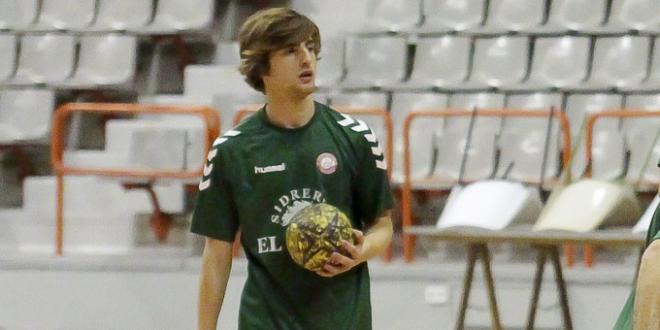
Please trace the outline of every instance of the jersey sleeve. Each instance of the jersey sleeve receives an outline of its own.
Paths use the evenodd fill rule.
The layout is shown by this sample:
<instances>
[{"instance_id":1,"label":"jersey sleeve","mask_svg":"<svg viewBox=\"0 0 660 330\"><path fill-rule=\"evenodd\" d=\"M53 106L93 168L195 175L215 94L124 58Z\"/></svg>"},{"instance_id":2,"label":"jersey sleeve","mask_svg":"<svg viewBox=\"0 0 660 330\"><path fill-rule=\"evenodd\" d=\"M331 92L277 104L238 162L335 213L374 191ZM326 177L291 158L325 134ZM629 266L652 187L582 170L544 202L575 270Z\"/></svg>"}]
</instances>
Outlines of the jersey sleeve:
<instances>
[{"instance_id":1,"label":"jersey sleeve","mask_svg":"<svg viewBox=\"0 0 660 330\"><path fill-rule=\"evenodd\" d=\"M387 164L384 153L374 133L370 130L367 134L364 135L364 139L359 141L360 162L353 190L356 203L356 215L367 225L372 224L375 219L384 211L393 208L393 200L388 177Z\"/></svg>"},{"instance_id":2,"label":"jersey sleeve","mask_svg":"<svg viewBox=\"0 0 660 330\"><path fill-rule=\"evenodd\" d=\"M218 148L214 148L209 152L202 179L199 185L199 189L193 213L191 228L191 232L216 239L230 242L233 241L238 229L238 219L235 202L227 176L225 163Z\"/></svg>"}]
</instances>

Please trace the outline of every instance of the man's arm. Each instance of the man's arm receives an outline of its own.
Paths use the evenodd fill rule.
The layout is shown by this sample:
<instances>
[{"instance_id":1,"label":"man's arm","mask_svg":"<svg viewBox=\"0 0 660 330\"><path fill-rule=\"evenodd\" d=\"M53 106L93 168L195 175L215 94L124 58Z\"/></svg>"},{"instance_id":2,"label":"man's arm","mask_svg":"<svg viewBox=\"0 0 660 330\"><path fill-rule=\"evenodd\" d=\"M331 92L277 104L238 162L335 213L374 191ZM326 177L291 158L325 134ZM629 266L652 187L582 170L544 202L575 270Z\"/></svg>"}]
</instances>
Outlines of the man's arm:
<instances>
[{"instance_id":1,"label":"man's arm","mask_svg":"<svg viewBox=\"0 0 660 330\"><path fill-rule=\"evenodd\" d=\"M391 242L393 231L391 217L391 211L387 210L380 215L367 230L365 235L359 230L354 230L355 236L355 244L345 241L342 242L343 246L349 254L349 257L336 252L332 255L328 263L317 273L322 276L331 277L347 271L361 263L375 256L382 254Z\"/></svg>"},{"instance_id":2,"label":"man's arm","mask_svg":"<svg viewBox=\"0 0 660 330\"><path fill-rule=\"evenodd\" d=\"M210 238L206 238L204 250L202 258L202 266L200 278L198 302L198 329L203 330L215 330L217 326L217 321L222 304L232 264L232 243Z\"/></svg>"},{"instance_id":3,"label":"man's arm","mask_svg":"<svg viewBox=\"0 0 660 330\"><path fill-rule=\"evenodd\" d=\"M660 280L660 243L660 239L655 239L647 248L643 254L638 275L633 320L634 330L660 329Z\"/></svg>"}]
</instances>

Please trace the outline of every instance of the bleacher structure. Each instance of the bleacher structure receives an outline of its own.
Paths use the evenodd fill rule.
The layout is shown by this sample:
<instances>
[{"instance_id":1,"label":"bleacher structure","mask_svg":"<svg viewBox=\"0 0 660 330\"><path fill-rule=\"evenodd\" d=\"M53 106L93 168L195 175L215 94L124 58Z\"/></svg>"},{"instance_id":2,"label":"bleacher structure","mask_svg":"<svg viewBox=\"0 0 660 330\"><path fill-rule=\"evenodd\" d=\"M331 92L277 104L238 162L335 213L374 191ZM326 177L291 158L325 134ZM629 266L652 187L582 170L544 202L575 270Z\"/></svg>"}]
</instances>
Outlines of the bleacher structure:
<instances>
[{"instance_id":1,"label":"bleacher structure","mask_svg":"<svg viewBox=\"0 0 660 330\"><path fill-rule=\"evenodd\" d=\"M404 122L410 112L446 109L471 112L486 109L548 110L561 111L569 118L573 158L570 171L573 178L580 178L586 171L583 124L589 114L623 108L658 111L660 87L660 19L650 13L659 6L655 1L641 0L584 1L580 0L527 1L513 0L473 0L462 2L435 0L376 0L361 4L337 3L353 10L342 27L330 26L331 17L324 17L322 1L292 1L292 6L316 20L323 32L323 48L317 72L318 100L337 107L385 108L394 120L393 182L396 187L403 183ZM237 42L229 40L213 41L214 54L206 64L188 64L183 71L182 94L152 94L136 81L153 78L153 67L139 67L146 45L159 45L151 36L182 36L208 33L215 22L213 0L183 1L119 1L89 0L67 4L51 0L18 1L4 0L0 2L0 121L2 144L38 143L48 146L51 115L63 96L73 91L120 91L131 93L137 102L167 105L204 105L214 107L220 113L223 133L231 127L235 114L243 105L264 103L264 96L247 86L236 69L239 62ZM484 117L478 116L435 118L410 123L411 173L415 189L448 189L454 185L507 175L508 179L533 185L543 184L542 191L550 192L566 169L561 166L562 139L559 126L542 118ZM157 147L154 141L163 141L171 149L187 149L186 154L173 155L166 163L180 164L200 149L186 123L148 117L130 119L110 118L105 123L105 145L103 150L67 151L66 160L73 163L147 166L166 161L144 152ZM659 176L651 165L660 152L660 145L652 132L658 123L657 119L630 119L602 120L594 134L593 162L589 169L595 178L612 179L624 173L629 180L639 183L638 188L649 191ZM386 139L385 130L372 118L364 117L381 139Z\"/></svg>"}]
</instances>

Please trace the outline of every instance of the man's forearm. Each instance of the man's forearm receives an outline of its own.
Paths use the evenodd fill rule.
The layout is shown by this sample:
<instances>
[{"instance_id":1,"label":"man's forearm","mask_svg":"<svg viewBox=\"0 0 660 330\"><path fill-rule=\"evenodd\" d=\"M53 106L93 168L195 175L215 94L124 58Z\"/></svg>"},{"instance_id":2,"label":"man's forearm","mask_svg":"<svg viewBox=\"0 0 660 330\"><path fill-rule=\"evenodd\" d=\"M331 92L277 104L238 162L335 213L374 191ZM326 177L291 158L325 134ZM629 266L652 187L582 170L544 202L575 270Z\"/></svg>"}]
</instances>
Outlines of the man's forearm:
<instances>
[{"instance_id":1,"label":"man's forearm","mask_svg":"<svg viewBox=\"0 0 660 330\"><path fill-rule=\"evenodd\" d=\"M644 253L640 267L637 283L633 321L635 330L660 329L660 280L660 250L660 240L656 240L648 247Z\"/></svg>"},{"instance_id":2,"label":"man's forearm","mask_svg":"<svg viewBox=\"0 0 660 330\"><path fill-rule=\"evenodd\" d=\"M231 268L231 243L214 241L210 244L208 239L207 241L202 259L202 266L200 278L198 301L198 328L201 330L216 330L218 318L220 312ZM223 246L217 246L228 244L229 247Z\"/></svg>"},{"instance_id":3,"label":"man's forearm","mask_svg":"<svg viewBox=\"0 0 660 330\"><path fill-rule=\"evenodd\" d=\"M365 260L367 260L375 256L382 254L391 242L393 233L392 223L389 210L377 218L372 226L366 231L364 241L364 249L362 254Z\"/></svg>"}]
</instances>

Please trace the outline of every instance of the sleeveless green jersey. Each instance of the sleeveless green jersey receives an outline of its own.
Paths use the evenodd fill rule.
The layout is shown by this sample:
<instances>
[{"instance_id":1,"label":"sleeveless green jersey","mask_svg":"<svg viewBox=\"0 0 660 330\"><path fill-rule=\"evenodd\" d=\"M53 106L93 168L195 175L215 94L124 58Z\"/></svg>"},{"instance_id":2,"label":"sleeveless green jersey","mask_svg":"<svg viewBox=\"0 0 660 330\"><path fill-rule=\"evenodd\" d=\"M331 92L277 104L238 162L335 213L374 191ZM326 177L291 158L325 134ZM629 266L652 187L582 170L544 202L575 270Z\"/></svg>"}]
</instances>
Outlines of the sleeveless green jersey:
<instances>
[{"instance_id":1,"label":"sleeveless green jersey","mask_svg":"<svg viewBox=\"0 0 660 330\"><path fill-rule=\"evenodd\" d=\"M295 264L286 250L284 239L288 223L297 211L310 204L323 202L336 206L350 218L354 229L364 229L393 204L383 152L374 134L363 121L339 113L322 104L315 103L314 116L305 126L293 129L282 128L269 123L264 108L216 140L210 152L201 183L191 227L192 232L224 241L232 241L240 227L242 245L248 260L248 277L242 293L239 320L239 329L371 329L371 310L368 268L365 262L347 272L331 278L324 278Z\"/></svg>"}]
</instances>

